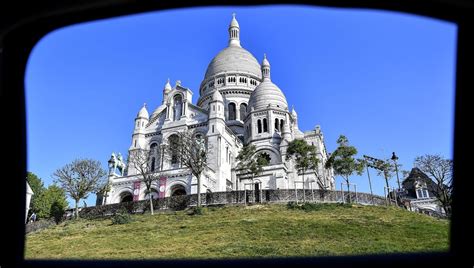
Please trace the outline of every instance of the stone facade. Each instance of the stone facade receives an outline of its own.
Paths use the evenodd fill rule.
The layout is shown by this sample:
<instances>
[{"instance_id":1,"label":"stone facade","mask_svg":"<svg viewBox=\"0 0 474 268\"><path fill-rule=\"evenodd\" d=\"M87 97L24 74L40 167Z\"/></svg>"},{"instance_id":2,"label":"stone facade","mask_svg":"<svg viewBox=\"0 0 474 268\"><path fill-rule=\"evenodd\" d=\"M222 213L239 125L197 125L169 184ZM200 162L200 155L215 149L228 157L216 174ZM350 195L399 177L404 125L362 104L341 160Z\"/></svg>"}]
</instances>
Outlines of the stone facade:
<instances>
[{"instance_id":1,"label":"stone facade","mask_svg":"<svg viewBox=\"0 0 474 268\"><path fill-rule=\"evenodd\" d=\"M269 62L265 55L261 65L254 56L240 45L240 27L234 15L228 28L230 43L211 60L199 90L200 95L196 105L192 103L192 91L184 86L178 80L173 87L168 80L164 87L162 104L149 115L146 105L141 108L135 120L129 154L136 150L152 150L164 144L170 144L178 132L192 130L196 139L205 139L209 168L204 175L200 185L202 193L244 190L291 189L302 188L302 174L298 174L293 161L285 161L287 144L295 139L303 139L316 146L321 162L320 171L331 191L335 189L333 170L325 170L323 166L328 157L322 132L319 126L310 131L303 132L298 129L298 119L295 109L290 111L283 91L271 81ZM166 176L153 184L153 197L167 197L182 194L188 195L197 193L197 180L191 172L171 157L159 153L152 156L152 169ZM115 173L115 165L109 176L111 189L106 197L100 197L99 204L109 204L147 199L144 184L137 183L137 172L131 165L118 161L125 166L119 174ZM270 159L270 165L266 166L260 176L250 179L235 172L237 154L245 144L252 144L256 146L258 154L266 154ZM317 189L318 185L314 181L314 173L309 170L305 176L304 187Z\"/></svg>"}]
</instances>

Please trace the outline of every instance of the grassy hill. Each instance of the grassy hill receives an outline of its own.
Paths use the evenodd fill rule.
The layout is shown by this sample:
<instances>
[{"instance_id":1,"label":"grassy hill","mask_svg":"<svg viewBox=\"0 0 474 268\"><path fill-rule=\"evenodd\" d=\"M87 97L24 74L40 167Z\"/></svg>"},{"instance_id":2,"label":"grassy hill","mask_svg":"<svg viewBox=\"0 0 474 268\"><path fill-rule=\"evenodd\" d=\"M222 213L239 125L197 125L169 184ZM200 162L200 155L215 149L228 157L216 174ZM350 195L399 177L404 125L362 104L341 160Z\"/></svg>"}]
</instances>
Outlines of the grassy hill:
<instances>
[{"instance_id":1,"label":"grassy hill","mask_svg":"<svg viewBox=\"0 0 474 268\"><path fill-rule=\"evenodd\" d=\"M156 214L132 215L133 222L125 224L112 224L111 219L68 221L48 229L26 235L25 259L122 259L195 258L233 258L250 257L347 255L412 252L447 251L449 246L449 221L442 220L392 207L378 207L354 205L328 204L311 205L308 210L288 208L284 205L264 205L212 208L203 208L203 215L189 215L189 211L182 211Z\"/></svg>"}]
</instances>

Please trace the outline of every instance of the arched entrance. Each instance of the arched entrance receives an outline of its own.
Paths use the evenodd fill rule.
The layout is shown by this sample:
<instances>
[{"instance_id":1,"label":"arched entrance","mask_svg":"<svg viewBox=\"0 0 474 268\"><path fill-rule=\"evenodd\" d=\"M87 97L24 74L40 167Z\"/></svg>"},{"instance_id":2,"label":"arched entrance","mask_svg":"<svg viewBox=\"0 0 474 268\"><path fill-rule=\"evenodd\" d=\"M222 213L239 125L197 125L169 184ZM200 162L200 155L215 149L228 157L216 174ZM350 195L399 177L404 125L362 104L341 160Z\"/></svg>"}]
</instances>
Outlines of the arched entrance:
<instances>
[{"instance_id":1,"label":"arched entrance","mask_svg":"<svg viewBox=\"0 0 474 268\"><path fill-rule=\"evenodd\" d=\"M120 203L129 202L133 201L133 197L132 193L128 192L124 192L120 194Z\"/></svg>"},{"instance_id":2,"label":"arched entrance","mask_svg":"<svg viewBox=\"0 0 474 268\"><path fill-rule=\"evenodd\" d=\"M186 195L186 191L184 186L182 185L174 185L176 186L172 187L171 191L171 195L169 196L177 196Z\"/></svg>"}]
</instances>

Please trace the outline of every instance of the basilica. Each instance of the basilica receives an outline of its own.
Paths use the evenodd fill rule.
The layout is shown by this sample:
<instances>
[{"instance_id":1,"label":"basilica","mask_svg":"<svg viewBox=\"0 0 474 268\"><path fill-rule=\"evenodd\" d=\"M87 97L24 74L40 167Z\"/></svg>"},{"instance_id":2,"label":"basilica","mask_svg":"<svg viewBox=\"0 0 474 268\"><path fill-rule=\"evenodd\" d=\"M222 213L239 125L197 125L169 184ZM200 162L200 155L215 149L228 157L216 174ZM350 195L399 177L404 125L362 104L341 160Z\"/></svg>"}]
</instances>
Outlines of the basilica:
<instances>
[{"instance_id":1,"label":"basilica","mask_svg":"<svg viewBox=\"0 0 474 268\"><path fill-rule=\"evenodd\" d=\"M234 14L228 28L229 40L228 45L211 60L199 89L199 97L196 104L191 103L193 92L178 80L173 87L168 80L163 89L162 104L150 113L145 104L139 111L135 119L129 154L135 150L150 150L150 152L161 152L154 149L175 139L180 131L191 131L196 139L204 139L206 143L208 168L200 181L200 193L213 192L268 189L318 188L313 170L303 174L299 174L292 159L286 161L286 150L288 143L295 139L303 139L316 147L321 161L319 173L330 191L335 189L333 170L323 168L328 157L321 129L318 125L312 130L302 132L298 126L298 115L294 109L290 109L283 91L271 80L271 65L265 54L260 64L250 52L243 48L240 42L240 28ZM151 156L151 170L163 174L152 186L152 197L156 198L197 193L197 179L174 157L165 157L163 152ZM144 185L137 179L138 171L113 154L109 164L118 163L124 167L116 171L115 167L109 171L110 192L98 203L109 204L149 198ZM252 178L236 172L236 157L243 146L249 144L256 145L257 154L263 154L270 161L259 176Z\"/></svg>"}]
</instances>

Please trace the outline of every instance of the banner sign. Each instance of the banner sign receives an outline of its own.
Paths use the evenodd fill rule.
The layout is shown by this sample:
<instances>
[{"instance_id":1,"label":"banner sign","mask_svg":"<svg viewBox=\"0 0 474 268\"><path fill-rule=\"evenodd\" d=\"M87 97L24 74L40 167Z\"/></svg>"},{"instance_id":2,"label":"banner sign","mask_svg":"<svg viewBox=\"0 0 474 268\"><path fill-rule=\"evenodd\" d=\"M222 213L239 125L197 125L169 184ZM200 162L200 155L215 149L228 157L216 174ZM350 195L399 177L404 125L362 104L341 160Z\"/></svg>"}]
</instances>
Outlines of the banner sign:
<instances>
[{"instance_id":1,"label":"banner sign","mask_svg":"<svg viewBox=\"0 0 474 268\"><path fill-rule=\"evenodd\" d=\"M159 198L164 198L166 193L166 184L167 178L165 177L161 177L159 180Z\"/></svg>"},{"instance_id":2,"label":"banner sign","mask_svg":"<svg viewBox=\"0 0 474 268\"><path fill-rule=\"evenodd\" d=\"M140 186L141 182L139 181L135 181L134 183L133 200L134 201L138 201L139 199L140 190Z\"/></svg>"}]
</instances>

